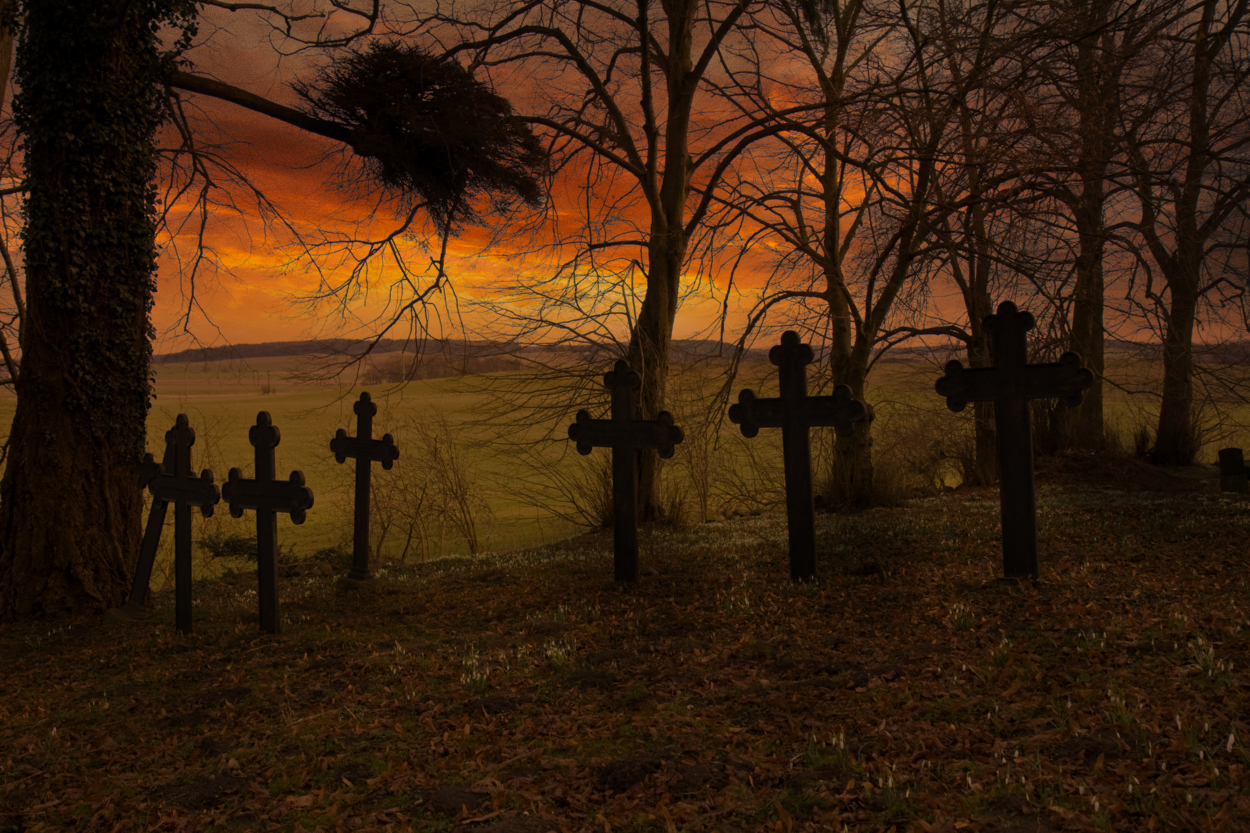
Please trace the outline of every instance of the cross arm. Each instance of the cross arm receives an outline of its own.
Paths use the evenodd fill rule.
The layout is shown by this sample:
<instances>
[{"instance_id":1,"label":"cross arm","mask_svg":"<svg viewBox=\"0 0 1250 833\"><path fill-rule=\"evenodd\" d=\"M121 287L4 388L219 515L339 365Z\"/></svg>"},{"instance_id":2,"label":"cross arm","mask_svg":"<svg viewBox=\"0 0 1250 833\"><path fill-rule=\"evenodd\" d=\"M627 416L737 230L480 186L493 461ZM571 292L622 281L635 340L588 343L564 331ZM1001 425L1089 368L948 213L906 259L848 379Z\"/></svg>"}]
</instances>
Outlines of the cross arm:
<instances>
[{"instance_id":1,"label":"cross arm","mask_svg":"<svg viewBox=\"0 0 1250 833\"><path fill-rule=\"evenodd\" d=\"M867 406L861 401L854 398L851 389L846 385L837 385L829 396L813 397L805 402L809 425L832 427L839 436L850 436L854 423L864 418L867 413Z\"/></svg>"},{"instance_id":2,"label":"cross arm","mask_svg":"<svg viewBox=\"0 0 1250 833\"><path fill-rule=\"evenodd\" d=\"M1000 386L999 380L1001 375L996 368L965 368L960 360L951 360L944 366L944 375L936 381L935 390L940 395L946 397L948 408L954 412L963 411L969 402L992 400L995 396L992 389Z\"/></svg>"},{"instance_id":3,"label":"cross arm","mask_svg":"<svg viewBox=\"0 0 1250 833\"><path fill-rule=\"evenodd\" d=\"M758 435L760 427L772 427L770 420L772 415L766 405L771 402L779 402L779 400L759 400L751 389L743 389L739 395L739 402L728 409L728 416L731 422L740 426L741 433L747 438L753 438Z\"/></svg>"},{"instance_id":4,"label":"cross arm","mask_svg":"<svg viewBox=\"0 0 1250 833\"><path fill-rule=\"evenodd\" d=\"M221 499L220 489L213 482L214 478L210 469L203 470L199 478L191 477L180 478L164 472L163 468L150 482L148 488L154 498L172 503L180 502L199 507L203 516L207 518L213 515L214 507Z\"/></svg>"},{"instance_id":5,"label":"cross arm","mask_svg":"<svg viewBox=\"0 0 1250 833\"><path fill-rule=\"evenodd\" d=\"M756 437L760 427L780 427L792 423L809 427L814 426L833 427L839 435L846 436L850 434L853 423L863 418L867 411L865 404L853 398L850 388L845 385L837 385L830 396L805 398L794 407L788 407L786 402L779 398L758 398L749 388L740 392L739 403L730 407L728 414L730 421L739 425L743 435L748 438Z\"/></svg>"},{"instance_id":6,"label":"cross arm","mask_svg":"<svg viewBox=\"0 0 1250 833\"><path fill-rule=\"evenodd\" d=\"M1033 365L1029 367L1029 377L1027 383L1029 398L1058 398L1065 406L1074 407L1081 405L1086 390L1093 386L1095 379L1092 371L1082 366L1079 354L1069 351L1061 355L1058 362Z\"/></svg>"},{"instance_id":7,"label":"cross arm","mask_svg":"<svg viewBox=\"0 0 1250 833\"><path fill-rule=\"evenodd\" d=\"M151 453L145 453L137 469L140 490L148 488L153 479L162 473L163 466L167 467L172 466L172 456L168 448L163 463L157 463Z\"/></svg>"},{"instance_id":8,"label":"cross arm","mask_svg":"<svg viewBox=\"0 0 1250 833\"><path fill-rule=\"evenodd\" d=\"M575 414L575 423L568 427L568 438L575 442L578 453L584 456L589 455L594 447L612 446L612 441L607 429L612 425L611 420L593 420L587 410L581 409Z\"/></svg>"},{"instance_id":9,"label":"cross arm","mask_svg":"<svg viewBox=\"0 0 1250 833\"><path fill-rule=\"evenodd\" d=\"M240 468L232 468L222 489L222 495L229 505L231 515L237 518L242 516L244 510L255 510L264 508L289 514L296 525L304 523L306 510L312 508L314 501L313 491L305 485L304 475L298 470L292 472L288 481L260 481L243 478Z\"/></svg>"},{"instance_id":10,"label":"cross arm","mask_svg":"<svg viewBox=\"0 0 1250 833\"><path fill-rule=\"evenodd\" d=\"M346 431L341 428L337 430L335 438L330 442L330 449L334 454L337 463L343 463L349 458L381 462L383 469L390 470L394 461L400 456L391 434L386 434L380 439L371 439L367 440L347 436Z\"/></svg>"},{"instance_id":11,"label":"cross arm","mask_svg":"<svg viewBox=\"0 0 1250 833\"><path fill-rule=\"evenodd\" d=\"M592 419L586 410L579 410L574 424L569 426L568 437L576 443L578 453L588 455L594 447L609 447L624 446L632 448L656 448L661 458L671 458L675 452L675 446L683 442L684 434L681 428L675 425L672 415L666 411L659 412L656 420L632 421L617 423L611 420Z\"/></svg>"},{"instance_id":12,"label":"cross arm","mask_svg":"<svg viewBox=\"0 0 1250 833\"><path fill-rule=\"evenodd\" d=\"M936 382L936 393L946 397L948 406L952 411L962 411L969 402L1018 399L1057 398L1065 405L1076 406L1083 400L1084 391L1094 384L1093 372L1081 366L1080 356L1074 352L1065 352L1057 362L1028 365L1008 371L997 368L964 368L959 360L951 360L945 367L945 375Z\"/></svg>"}]
</instances>

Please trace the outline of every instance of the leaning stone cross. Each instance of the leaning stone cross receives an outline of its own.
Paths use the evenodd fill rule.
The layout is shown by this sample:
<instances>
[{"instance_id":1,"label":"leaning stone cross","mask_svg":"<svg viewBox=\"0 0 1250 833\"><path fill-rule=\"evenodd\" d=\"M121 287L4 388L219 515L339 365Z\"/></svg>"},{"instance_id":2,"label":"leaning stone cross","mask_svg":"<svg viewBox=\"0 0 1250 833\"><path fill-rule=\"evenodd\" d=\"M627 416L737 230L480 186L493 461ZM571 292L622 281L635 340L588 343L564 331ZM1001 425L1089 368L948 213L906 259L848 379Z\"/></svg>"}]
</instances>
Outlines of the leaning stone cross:
<instances>
[{"instance_id":1,"label":"leaning stone cross","mask_svg":"<svg viewBox=\"0 0 1250 833\"><path fill-rule=\"evenodd\" d=\"M276 633L280 631L277 584L277 535L276 512L288 513L296 525L304 523L306 510L314 505L313 491L306 486L303 473L297 470L292 472L288 481L275 480L275 447L280 443L280 431L273 425L269 412L260 411L254 426L249 429L249 440L255 449L254 455L255 473L253 479L244 479L239 468L231 468L221 494L229 504L231 516L239 518L245 510L255 510L257 522L258 588L260 626L265 632Z\"/></svg>"},{"instance_id":2,"label":"leaning stone cross","mask_svg":"<svg viewBox=\"0 0 1250 833\"><path fill-rule=\"evenodd\" d=\"M1056 363L1027 364L1027 333L1035 324L1030 312L1020 312L1013 302L1002 302L995 314L984 317L984 326L992 339L994 367L967 369L957 359L946 363L944 377L936 382L936 392L946 397L949 409L959 412L970 402L994 401L1000 480L1000 497L1004 578L1039 577L1033 459L1029 399L1057 398L1070 407L1081 404L1083 392L1094 384L1093 372L1081 366L1080 355L1066 351Z\"/></svg>"},{"instance_id":3,"label":"leaning stone cross","mask_svg":"<svg viewBox=\"0 0 1250 833\"><path fill-rule=\"evenodd\" d=\"M791 578L796 581L812 580L816 574L814 502L809 430L815 426L833 427L840 436L849 436L854 422L863 418L866 412L865 404L853 398L849 386L837 385L830 396L808 397L807 391L806 366L814 360L814 354L809 345L801 343L795 331L785 331L779 344L769 350L770 363L778 367L780 391L779 398L760 399L749 389L741 391L738 404L731 406L728 413L730 421L739 425L743 436L754 438L762 427L780 427L782 431L783 457L790 550Z\"/></svg>"},{"instance_id":4,"label":"leaning stone cross","mask_svg":"<svg viewBox=\"0 0 1250 833\"><path fill-rule=\"evenodd\" d=\"M109 612L135 621L144 618L144 597L148 589L155 558L169 503L175 506L175 564L176 628L183 633L191 633L192 627L191 507L198 507L204 517L212 517L214 505L220 501L219 488L214 484L212 470L204 469L198 478L191 472L190 451L195 442L195 434L185 414L178 414L174 427L166 432L166 449L161 463L157 465L151 453L146 454L139 467L140 487L147 487L154 497L140 551L140 557L130 595L123 607Z\"/></svg>"},{"instance_id":5,"label":"leaning stone cross","mask_svg":"<svg viewBox=\"0 0 1250 833\"><path fill-rule=\"evenodd\" d=\"M353 409L357 417L357 437L349 437L344 429L338 429L329 447L340 465L349 457L356 460L355 483L353 565L347 577L354 581L367 581L373 578L369 565L369 520L371 463L378 460L384 470L389 470L399 455L391 434L384 434L381 439L372 439L372 418L378 411L368 392L362 392Z\"/></svg>"},{"instance_id":6,"label":"leaning stone cross","mask_svg":"<svg viewBox=\"0 0 1250 833\"><path fill-rule=\"evenodd\" d=\"M577 411L575 424L569 426L568 435L581 455L588 455L594 447L612 448L613 486L614 572L616 581L635 582L638 578L636 449L655 448L663 459L672 457L676 446L684 439L682 430L674 425L672 416L666 411L660 412L655 420L634 420L634 392L641 387L641 378L624 360L617 360L613 370L604 376L604 385L611 390L611 406L610 419L592 419L585 409Z\"/></svg>"}]
</instances>

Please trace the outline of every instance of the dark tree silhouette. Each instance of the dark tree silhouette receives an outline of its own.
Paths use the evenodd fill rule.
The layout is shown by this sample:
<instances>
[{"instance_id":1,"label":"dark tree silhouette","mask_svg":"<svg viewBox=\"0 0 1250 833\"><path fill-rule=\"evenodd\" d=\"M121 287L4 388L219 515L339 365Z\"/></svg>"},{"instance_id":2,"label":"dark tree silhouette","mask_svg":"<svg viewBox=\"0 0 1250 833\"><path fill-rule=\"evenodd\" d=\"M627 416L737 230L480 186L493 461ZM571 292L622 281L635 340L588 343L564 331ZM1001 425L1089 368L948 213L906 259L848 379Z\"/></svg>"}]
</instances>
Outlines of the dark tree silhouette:
<instances>
[{"instance_id":1,"label":"dark tree silhouette","mask_svg":"<svg viewBox=\"0 0 1250 833\"><path fill-rule=\"evenodd\" d=\"M123 602L137 558L142 504L134 469L145 442L145 422L150 400L153 276L156 253L155 130L170 111L162 97L167 87L211 95L343 143L364 160L365 181L408 204L408 222L424 209L446 234L477 216L477 205L486 197L493 208L541 200L545 159L540 145L507 104L458 65L403 46L382 45L346 53L316 78L297 87L310 112L294 109L178 67L179 50L162 52L156 35L162 24L175 23L187 34L178 49L188 45L198 7L188 0L25 0L19 33L18 74L22 84L15 107L25 146L29 198L26 211L26 303L17 380L18 403L0 496L0 618L64 611L103 610Z\"/></svg>"},{"instance_id":2,"label":"dark tree silhouette","mask_svg":"<svg viewBox=\"0 0 1250 833\"><path fill-rule=\"evenodd\" d=\"M173 57L160 51L156 32L163 23L189 28L195 5L175 1L26 0L20 4L15 118L23 140L28 197L24 208L25 314L21 330L21 362L15 386L18 396L0 498L0 617L105 607L122 602L138 554L142 502L134 467L145 444L145 422L150 399L151 311L156 250L153 134L161 120L159 81Z\"/></svg>"},{"instance_id":3,"label":"dark tree silhouette","mask_svg":"<svg viewBox=\"0 0 1250 833\"><path fill-rule=\"evenodd\" d=\"M293 88L307 104L310 114L341 127L352 150L364 160L366 172L374 184L403 199L421 198L441 229L476 219L472 206L474 197L488 197L495 209L504 210L515 197L535 206L544 196L540 181L546 165L546 153L526 123L514 115L509 102L489 89L453 59L429 55L414 46L392 43L377 43L362 51L351 52L319 73L314 82L299 82Z\"/></svg>"}]
</instances>

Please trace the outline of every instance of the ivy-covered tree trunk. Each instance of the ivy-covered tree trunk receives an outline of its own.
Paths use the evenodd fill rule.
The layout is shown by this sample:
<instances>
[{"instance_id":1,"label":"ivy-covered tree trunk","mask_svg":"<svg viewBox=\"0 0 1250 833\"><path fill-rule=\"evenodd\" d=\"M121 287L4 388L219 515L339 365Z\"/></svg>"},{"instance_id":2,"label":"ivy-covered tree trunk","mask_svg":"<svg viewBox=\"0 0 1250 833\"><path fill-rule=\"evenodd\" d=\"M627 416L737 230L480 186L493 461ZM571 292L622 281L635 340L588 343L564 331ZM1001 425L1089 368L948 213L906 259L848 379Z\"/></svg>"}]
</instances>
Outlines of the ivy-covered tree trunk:
<instances>
[{"instance_id":1,"label":"ivy-covered tree trunk","mask_svg":"<svg viewBox=\"0 0 1250 833\"><path fill-rule=\"evenodd\" d=\"M145 422L150 399L151 312L155 255L154 131L161 120L157 86L163 70L156 37L156 27L190 5L172 0L24 0L17 53L15 115L23 142L28 190L24 239L27 309L10 451L0 490L0 617L10 618L32 614L105 609L123 602L138 554L143 504L135 467L145 444Z\"/></svg>"}]
</instances>

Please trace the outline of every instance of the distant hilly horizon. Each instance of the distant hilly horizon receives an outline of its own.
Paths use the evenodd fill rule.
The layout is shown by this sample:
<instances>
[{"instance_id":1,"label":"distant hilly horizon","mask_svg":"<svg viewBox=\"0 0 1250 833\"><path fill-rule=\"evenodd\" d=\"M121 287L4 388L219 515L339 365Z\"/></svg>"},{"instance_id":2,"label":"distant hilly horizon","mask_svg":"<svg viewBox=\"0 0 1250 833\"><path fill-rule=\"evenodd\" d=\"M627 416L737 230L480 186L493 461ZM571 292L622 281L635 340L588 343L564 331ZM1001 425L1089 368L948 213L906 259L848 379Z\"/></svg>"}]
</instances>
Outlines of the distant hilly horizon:
<instances>
[{"instance_id":1,"label":"distant hilly horizon","mask_svg":"<svg viewBox=\"0 0 1250 833\"><path fill-rule=\"evenodd\" d=\"M238 344L189 349L154 355L153 362L157 364L201 362L312 355L359 355L370 344L370 340L335 338L295 341L282 341ZM563 345L516 345L506 342L455 339L419 341L399 339L380 339L370 352L381 355L402 351L428 353L449 353L474 357L550 352L590 352L597 348ZM674 339L673 344L674 353L681 358L710 357L720 354L729 357L735 347L731 344L710 340L688 339ZM753 348L746 353L750 356L766 356L767 348Z\"/></svg>"},{"instance_id":2,"label":"distant hilly horizon","mask_svg":"<svg viewBox=\"0 0 1250 833\"><path fill-rule=\"evenodd\" d=\"M307 355L359 355L371 341L360 339L332 338L235 344L187 349L154 355L153 364L191 363ZM423 353L433 351L477 357L549 352L590 352L596 348L564 345L516 345L506 342L455 339L418 341L399 339L380 339L372 350L375 355L418 349ZM1250 364L1250 341L1239 340L1215 344L1194 344L1195 358L1204 363L1233 364ZM732 356L735 345L708 339L673 339L674 358L687 359ZM1106 342L1106 350L1127 352L1139 358L1160 358L1163 346L1157 343L1113 339ZM953 344L904 346L891 348L891 354L915 357L943 355L951 351ZM767 359L768 347L755 347L747 350L745 356L749 360Z\"/></svg>"}]
</instances>

